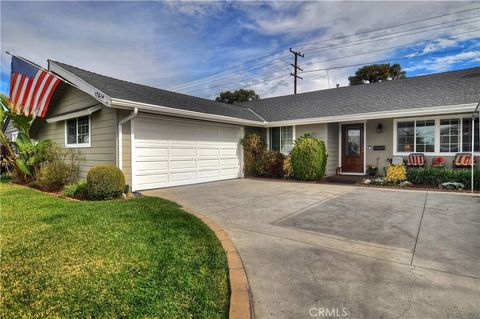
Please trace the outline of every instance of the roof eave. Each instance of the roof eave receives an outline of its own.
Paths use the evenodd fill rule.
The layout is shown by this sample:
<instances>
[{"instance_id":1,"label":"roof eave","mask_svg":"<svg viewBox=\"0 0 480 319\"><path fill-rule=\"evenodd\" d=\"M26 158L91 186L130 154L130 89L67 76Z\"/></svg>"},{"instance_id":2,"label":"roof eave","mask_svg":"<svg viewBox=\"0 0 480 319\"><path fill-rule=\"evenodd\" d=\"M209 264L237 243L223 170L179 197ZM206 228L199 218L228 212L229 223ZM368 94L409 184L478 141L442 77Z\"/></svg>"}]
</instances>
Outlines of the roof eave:
<instances>
[{"instance_id":1,"label":"roof eave","mask_svg":"<svg viewBox=\"0 0 480 319\"><path fill-rule=\"evenodd\" d=\"M423 116L445 114L451 114L467 112L473 112L477 104L478 103L466 103L468 104L447 105L443 106L409 109L375 112L342 115L300 119L276 121L273 121L265 123L265 127L270 127L292 125L299 125L323 123L329 123L375 119L404 117L417 116Z\"/></svg>"},{"instance_id":2,"label":"roof eave","mask_svg":"<svg viewBox=\"0 0 480 319\"><path fill-rule=\"evenodd\" d=\"M113 98L111 100L111 106L115 108L137 108L141 111L158 114L169 115L188 118L192 118L234 124L245 125L260 126L264 126L266 122L250 120L227 116L214 114L205 113L168 107L164 106L145 103L121 99Z\"/></svg>"}]
</instances>

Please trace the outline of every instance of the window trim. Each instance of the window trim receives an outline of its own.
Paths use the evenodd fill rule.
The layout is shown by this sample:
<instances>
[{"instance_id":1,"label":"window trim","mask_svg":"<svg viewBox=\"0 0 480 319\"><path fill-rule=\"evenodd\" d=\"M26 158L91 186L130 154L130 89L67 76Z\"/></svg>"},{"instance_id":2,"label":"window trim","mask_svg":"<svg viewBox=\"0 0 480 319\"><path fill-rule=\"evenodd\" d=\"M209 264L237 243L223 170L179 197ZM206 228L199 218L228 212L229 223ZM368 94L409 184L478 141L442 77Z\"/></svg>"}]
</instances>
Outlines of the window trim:
<instances>
[{"instance_id":1,"label":"window trim","mask_svg":"<svg viewBox=\"0 0 480 319\"><path fill-rule=\"evenodd\" d=\"M92 132L91 125L91 117L92 116L88 115L88 134L89 140L88 138L88 143L68 143L68 127L67 122L74 119L76 120L77 132L77 139L78 137L78 117L66 120L64 122L65 142L64 140L65 146L65 148L87 148L91 147L91 130ZM81 116L79 117L83 117L85 116Z\"/></svg>"},{"instance_id":2,"label":"window trim","mask_svg":"<svg viewBox=\"0 0 480 319\"><path fill-rule=\"evenodd\" d=\"M435 137L434 152L420 152L428 156L454 156L455 154L464 152L463 149L463 120L466 118L471 120L471 115L467 114L451 114L449 115L423 117L397 118L393 119L393 156L406 156L412 153L416 153L416 121L421 120L419 121L434 120L435 122ZM458 152L440 152L440 119L460 119L459 133L459 142L460 148ZM410 152L397 152L397 126L398 122L406 122L409 121L414 121L414 149Z\"/></svg>"}]
</instances>

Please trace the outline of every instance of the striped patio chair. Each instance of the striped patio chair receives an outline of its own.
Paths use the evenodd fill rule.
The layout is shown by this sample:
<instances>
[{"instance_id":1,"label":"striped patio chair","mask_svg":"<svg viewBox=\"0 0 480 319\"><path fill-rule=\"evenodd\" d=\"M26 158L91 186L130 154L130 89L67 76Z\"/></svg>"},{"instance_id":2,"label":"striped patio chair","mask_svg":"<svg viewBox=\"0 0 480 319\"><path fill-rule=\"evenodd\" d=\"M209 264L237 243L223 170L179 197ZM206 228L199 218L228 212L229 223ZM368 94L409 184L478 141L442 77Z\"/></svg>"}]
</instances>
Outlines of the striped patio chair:
<instances>
[{"instance_id":1,"label":"striped patio chair","mask_svg":"<svg viewBox=\"0 0 480 319\"><path fill-rule=\"evenodd\" d=\"M412 153L408 155L407 163L407 167L424 167L426 163L425 159L425 155L422 153Z\"/></svg>"},{"instance_id":2,"label":"striped patio chair","mask_svg":"<svg viewBox=\"0 0 480 319\"><path fill-rule=\"evenodd\" d=\"M471 167L472 162L471 159L471 153L457 153L454 160L453 165L454 168L467 168ZM474 165L476 165L477 157L476 155L474 158Z\"/></svg>"}]
</instances>

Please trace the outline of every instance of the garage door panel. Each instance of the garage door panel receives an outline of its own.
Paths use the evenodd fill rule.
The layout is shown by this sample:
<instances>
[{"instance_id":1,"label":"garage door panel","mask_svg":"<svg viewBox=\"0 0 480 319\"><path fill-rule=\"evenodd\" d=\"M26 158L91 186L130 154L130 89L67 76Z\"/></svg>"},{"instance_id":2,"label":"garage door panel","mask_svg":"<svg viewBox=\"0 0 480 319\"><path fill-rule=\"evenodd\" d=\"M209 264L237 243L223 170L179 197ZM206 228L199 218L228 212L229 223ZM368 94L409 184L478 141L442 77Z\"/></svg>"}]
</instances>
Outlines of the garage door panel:
<instances>
[{"instance_id":1,"label":"garage door panel","mask_svg":"<svg viewBox=\"0 0 480 319\"><path fill-rule=\"evenodd\" d=\"M137 172L153 170L159 171L157 170L164 171L162 170L168 171L168 161L166 160L164 161L153 161L151 162L147 161L141 162L137 162Z\"/></svg>"},{"instance_id":2,"label":"garage door panel","mask_svg":"<svg viewBox=\"0 0 480 319\"><path fill-rule=\"evenodd\" d=\"M202 148L200 149L199 147L198 152L199 158L204 157L217 157L217 159L220 155L220 150L217 148L210 149Z\"/></svg>"},{"instance_id":3,"label":"garage door panel","mask_svg":"<svg viewBox=\"0 0 480 319\"><path fill-rule=\"evenodd\" d=\"M220 162L220 160L216 158L212 159L199 159L198 162L198 168L219 168Z\"/></svg>"},{"instance_id":4,"label":"garage door panel","mask_svg":"<svg viewBox=\"0 0 480 319\"><path fill-rule=\"evenodd\" d=\"M193 160L176 160L170 161L170 168L171 170L186 169L196 169L196 160L192 159Z\"/></svg>"},{"instance_id":5,"label":"garage door panel","mask_svg":"<svg viewBox=\"0 0 480 319\"><path fill-rule=\"evenodd\" d=\"M159 157L168 158L168 148L138 148L137 146L137 158L148 157Z\"/></svg>"},{"instance_id":6,"label":"garage door panel","mask_svg":"<svg viewBox=\"0 0 480 319\"><path fill-rule=\"evenodd\" d=\"M170 180L171 182L182 181L190 181L195 180L196 176L196 172L170 172Z\"/></svg>"},{"instance_id":7,"label":"garage door panel","mask_svg":"<svg viewBox=\"0 0 480 319\"><path fill-rule=\"evenodd\" d=\"M201 179L206 179L211 178L220 177L220 172L217 168L217 170L211 170L199 171L198 173L198 177L201 181Z\"/></svg>"},{"instance_id":8,"label":"garage door panel","mask_svg":"<svg viewBox=\"0 0 480 319\"><path fill-rule=\"evenodd\" d=\"M187 157L192 158L196 158L196 148L175 148L171 147L170 149L170 153L169 153L171 158L183 158Z\"/></svg>"},{"instance_id":9,"label":"garage door panel","mask_svg":"<svg viewBox=\"0 0 480 319\"><path fill-rule=\"evenodd\" d=\"M237 126L226 126L219 124L187 120L169 119L154 116L147 118L139 117L135 119L135 164L136 178L135 183L138 190L190 184L239 177L241 176L240 157L241 153L239 143L241 135L241 128Z\"/></svg>"}]
</instances>

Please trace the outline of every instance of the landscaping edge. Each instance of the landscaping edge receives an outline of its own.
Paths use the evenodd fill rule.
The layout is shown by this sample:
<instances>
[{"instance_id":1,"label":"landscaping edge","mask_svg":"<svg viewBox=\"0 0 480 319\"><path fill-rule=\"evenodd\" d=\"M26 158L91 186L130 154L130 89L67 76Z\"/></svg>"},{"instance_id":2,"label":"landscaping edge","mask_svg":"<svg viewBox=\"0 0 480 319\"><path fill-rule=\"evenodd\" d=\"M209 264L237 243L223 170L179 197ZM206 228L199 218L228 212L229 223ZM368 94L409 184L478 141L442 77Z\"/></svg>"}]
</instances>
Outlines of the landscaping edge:
<instances>
[{"instance_id":1,"label":"landscaping edge","mask_svg":"<svg viewBox=\"0 0 480 319\"><path fill-rule=\"evenodd\" d=\"M188 207L180 206L183 210L197 217L209 227L215 234L225 251L227 256L230 290L229 319L254 319L253 301L250 287L244 266L239 253L227 234L222 228L222 227L204 215Z\"/></svg>"}]
</instances>

